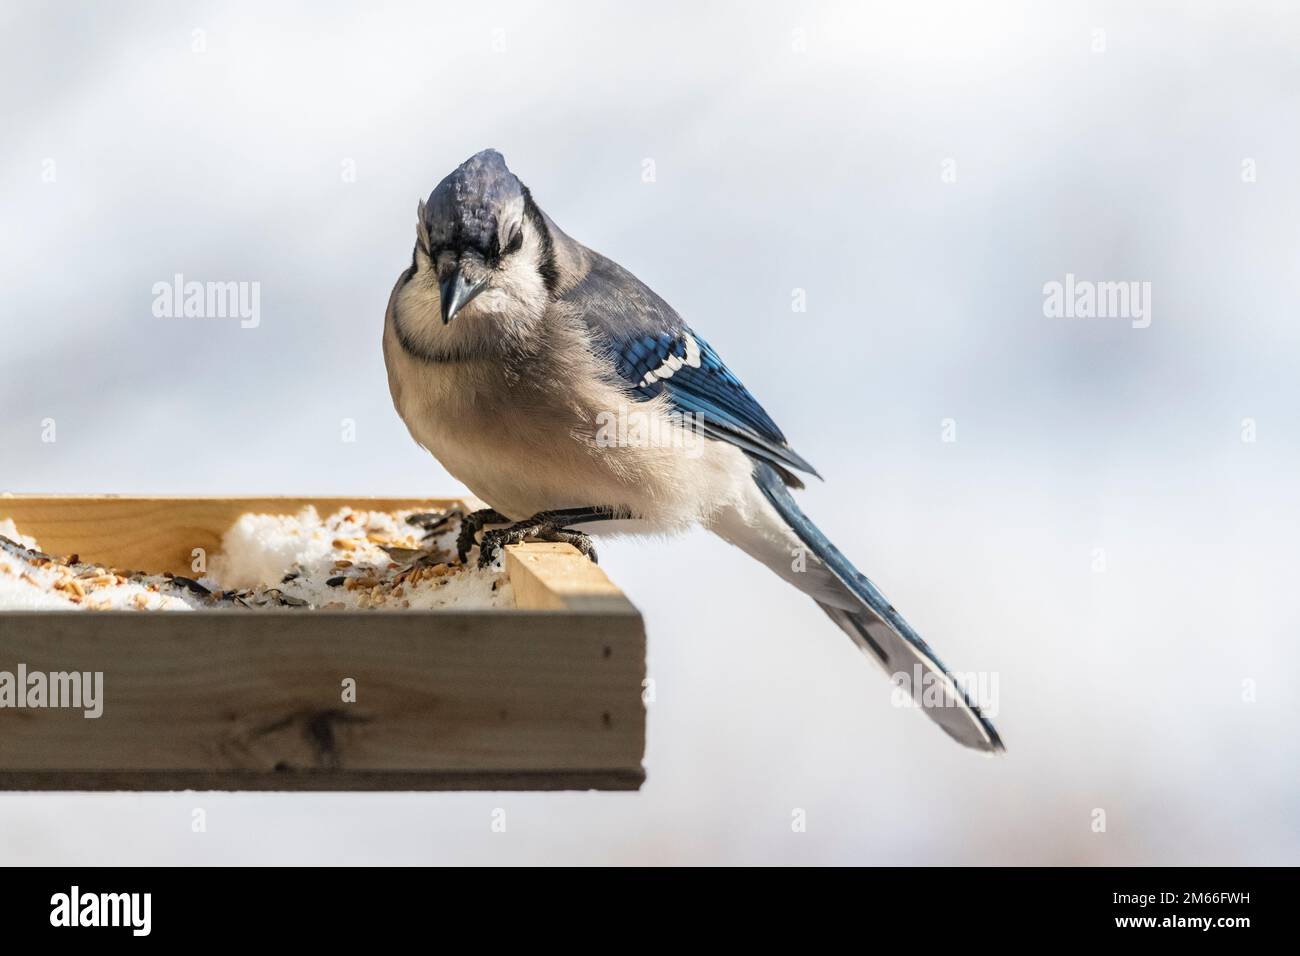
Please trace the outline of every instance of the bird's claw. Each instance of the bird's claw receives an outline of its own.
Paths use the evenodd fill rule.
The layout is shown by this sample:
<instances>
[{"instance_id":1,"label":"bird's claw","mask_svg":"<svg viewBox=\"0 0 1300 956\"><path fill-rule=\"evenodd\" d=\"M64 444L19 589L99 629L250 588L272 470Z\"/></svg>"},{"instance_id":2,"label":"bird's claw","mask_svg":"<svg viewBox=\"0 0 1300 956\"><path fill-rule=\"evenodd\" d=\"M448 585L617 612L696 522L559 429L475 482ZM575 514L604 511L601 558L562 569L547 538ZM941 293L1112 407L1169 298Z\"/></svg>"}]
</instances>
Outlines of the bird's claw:
<instances>
[{"instance_id":1,"label":"bird's claw","mask_svg":"<svg viewBox=\"0 0 1300 956\"><path fill-rule=\"evenodd\" d=\"M463 565L467 563L469 553L475 545L478 533L488 524L509 522L508 518L493 509L488 508L479 510L463 515L461 525L456 544L459 561Z\"/></svg>"},{"instance_id":2,"label":"bird's claw","mask_svg":"<svg viewBox=\"0 0 1300 956\"><path fill-rule=\"evenodd\" d=\"M573 529L563 528L556 528L541 536L544 540L560 542L569 544L594 563L598 563L598 556L590 535Z\"/></svg>"},{"instance_id":3,"label":"bird's claw","mask_svg":"<svg viewBox=\"0 0 1300 956\"><path fill-rule=\"evenodd\" d=\"M521 528L517 525L508 528L498 529L493 529L484 533L479 546L480 550L478 561L478 567L482 569L490 566L495 562L501 551L507 545L521 543L533 529L529 528Z\"/></svg>"},{"instance_id":4,"label":"bird's claw","mask_svg":"<svg viewBox=\"0 0 1300 956\"><path fill-rule=\"evenodd\" d=\"M545 521L528 520L505 528L489 530L483 534L479 547L478 568L488 568L495 562L501 551L507 545L519 544L530 538L569 544L595 563L599 561L590 536L584 533Z\"/></svg>"}]
</instances>

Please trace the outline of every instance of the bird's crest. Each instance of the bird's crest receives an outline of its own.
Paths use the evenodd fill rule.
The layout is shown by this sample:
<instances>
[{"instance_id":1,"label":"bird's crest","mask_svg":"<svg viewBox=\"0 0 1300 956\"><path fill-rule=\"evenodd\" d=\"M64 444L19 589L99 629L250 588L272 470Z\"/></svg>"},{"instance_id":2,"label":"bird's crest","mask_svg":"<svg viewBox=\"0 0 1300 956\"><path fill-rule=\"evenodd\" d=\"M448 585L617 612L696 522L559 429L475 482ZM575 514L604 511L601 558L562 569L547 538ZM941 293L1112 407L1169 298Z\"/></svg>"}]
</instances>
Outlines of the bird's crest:
<instances>
[{"instance_id":1,"label":"bird's crest","mask_svg":"<svg viewBox=\"0 0 1300 956\"><path fill-rule=\"evenodd\" d=\"M420 222L432 248L475 249L486 255L498 249L499 229L504 222L518 221L522 217L524 205L524 187L507 166L502 153L488 148L472 156L441 181L420 208Z\"/></svg>"}]
</instances>

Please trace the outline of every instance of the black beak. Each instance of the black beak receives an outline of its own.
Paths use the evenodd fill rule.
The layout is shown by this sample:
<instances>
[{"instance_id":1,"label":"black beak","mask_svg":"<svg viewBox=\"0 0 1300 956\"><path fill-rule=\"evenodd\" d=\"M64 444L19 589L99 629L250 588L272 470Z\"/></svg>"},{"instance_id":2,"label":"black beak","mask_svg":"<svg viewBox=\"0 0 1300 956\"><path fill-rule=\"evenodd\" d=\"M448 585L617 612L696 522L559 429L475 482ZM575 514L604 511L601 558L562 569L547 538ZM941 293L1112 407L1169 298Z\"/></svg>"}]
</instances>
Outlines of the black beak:
<instances>
[{"instance_id":1,"label":"black beak","mask_svg":"<svg viewBox=\"0 0 1300 956\"><path fill-rule=\"evenodd\" d=\"M439 280L441 306L444 325L449 324L459 311L482 291L488 282L486 276L472 284L466 281L458 267L449 275Z\"/></svg>"}]
</instances>

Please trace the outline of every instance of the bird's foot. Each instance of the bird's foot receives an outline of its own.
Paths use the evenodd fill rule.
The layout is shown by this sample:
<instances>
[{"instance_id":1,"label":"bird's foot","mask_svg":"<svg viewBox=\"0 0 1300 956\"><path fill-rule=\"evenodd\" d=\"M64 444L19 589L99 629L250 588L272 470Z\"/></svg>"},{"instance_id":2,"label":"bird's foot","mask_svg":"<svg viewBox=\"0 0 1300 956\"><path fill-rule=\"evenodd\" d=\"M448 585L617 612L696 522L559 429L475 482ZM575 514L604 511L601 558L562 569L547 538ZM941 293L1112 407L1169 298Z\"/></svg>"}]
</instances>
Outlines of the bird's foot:
<instances>
[{"instance_id":1,"label":"bird's foot","mask_svg":"<svg viewBox=\"0 0 1300 956\"><path fill-rule=\"evenodd\" d=\"M564 526L565 521L573 517L569 514L544 512L505 528L490 530L484 533L480 545L478 567L483 568L490 567L505 546L521 543L529 538L570 544L595 563L598 559L592 540L587 534Z\"/></svg>"},{"instance_id":2,"label":"bird's foot","mask_svg":"<svg viewBox=\"0 0 1300 956\"><path fill-rule=\"evenodd\" d=\"M476 545L478 533L488 524L509 523L510 519L491 508L485 508L463 515L456 545L459 560L462 565L466 564L470 550Z\"/></svg>"},{"instance_id":3,"label":"bird's foot","mask_svg":"<svg viewBox=\"0 0 1300 956\"><path fill-rule=\"evenodd\" d=\"M590 535L570 528L555 528L538 535L542 540L560 542L569 544L594 563L598 563L598 556Z\"/></svg>"}]
</instances>

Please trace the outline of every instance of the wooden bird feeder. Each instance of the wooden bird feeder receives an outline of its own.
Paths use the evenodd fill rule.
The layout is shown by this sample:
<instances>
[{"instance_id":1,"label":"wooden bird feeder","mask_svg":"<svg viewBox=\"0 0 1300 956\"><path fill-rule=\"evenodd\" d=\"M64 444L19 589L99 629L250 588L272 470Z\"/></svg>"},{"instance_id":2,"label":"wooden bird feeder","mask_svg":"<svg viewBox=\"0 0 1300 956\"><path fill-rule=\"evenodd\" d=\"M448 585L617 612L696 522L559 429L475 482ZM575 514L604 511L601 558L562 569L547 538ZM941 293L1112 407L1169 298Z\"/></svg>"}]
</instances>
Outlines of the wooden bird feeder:
<instances>
[{"instance_id":1,"label":"wooden bird feeder","mask_svg":"<svg viewBox=\"0 0 1300 956\"><path fill-rule=\"evenodd\" d=\"M246 790L337 791L638 789L643 780L645 637L642 617L602 571L568 545L533 543L507 548L505 566L517 604L508 610L390 610L0 611L0 671L103 672L103 713L95 720L74 709L0 709L0 790ZM458 500L351 498L187 498L2 496L0 511L51 554L72 554L110 566L189 574L193 548L217 553L223 533L244 513L293 514L310 504L324 514L343 508L383 511L466 507ZM355 702L344 702L341 686L354 680Z\"/></svg>"}]
</instances>

